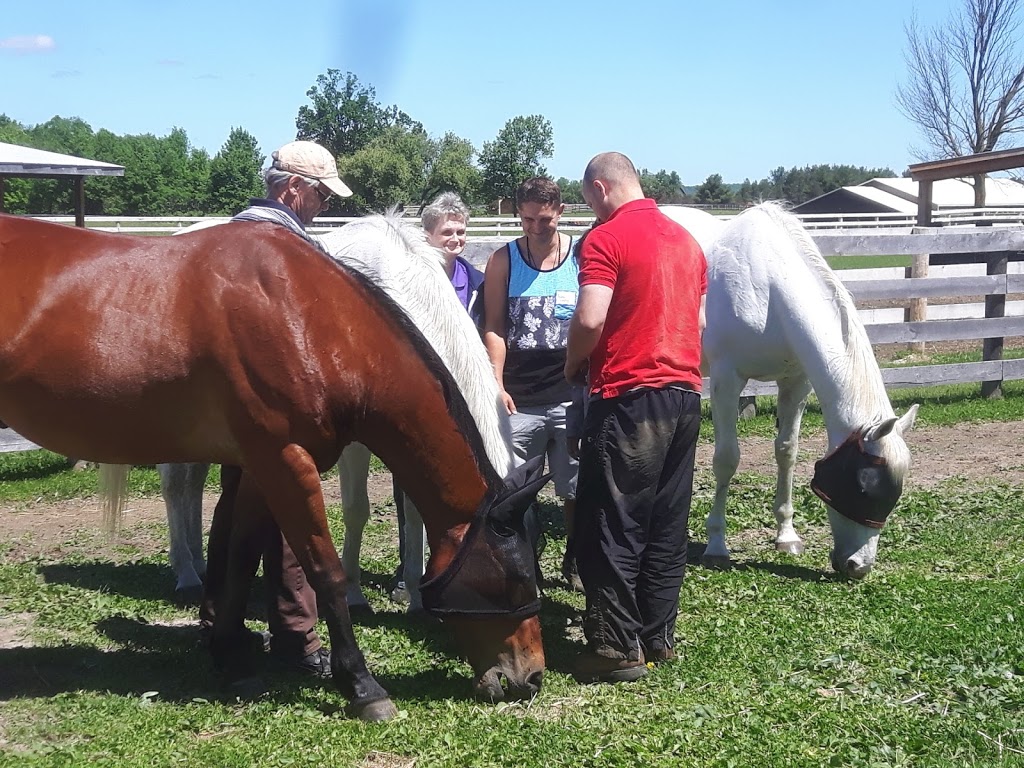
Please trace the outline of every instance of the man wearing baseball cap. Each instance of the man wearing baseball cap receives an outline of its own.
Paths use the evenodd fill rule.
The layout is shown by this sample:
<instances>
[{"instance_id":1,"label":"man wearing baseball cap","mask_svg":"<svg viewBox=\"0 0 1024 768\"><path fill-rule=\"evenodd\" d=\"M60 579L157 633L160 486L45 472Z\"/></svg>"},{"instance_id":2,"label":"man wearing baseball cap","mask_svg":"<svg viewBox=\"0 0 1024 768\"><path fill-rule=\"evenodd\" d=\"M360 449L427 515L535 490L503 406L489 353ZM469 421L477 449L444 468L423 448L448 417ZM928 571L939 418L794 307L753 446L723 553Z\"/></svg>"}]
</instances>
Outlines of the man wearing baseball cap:
<instances>
[{"instance_id":1,"label":"man wearing baseball cap","mask_svg":"<svg viewBox=\"0 0 1024 768\"><path fill-rule=\"evenodd\" d=\"M311 141L293 141L273 152L271 166L265 171L266 197L251 199L249 208L235 216L232 220L270 220L287 227L306 238L305 229L315 217L327 209L332 196L349 197L353 193L339 176L334 156L326 149Z\"/></svg>"},{"instance_id":2,"label":"man wearing baseball cap","mask_svg":"<svg viewBox=\"0 0 1024 768\"><path fill-rule=\"evenodd\" d=\"M264 577L267 587L267 619L270 632L270 654L283 664L309 674L325 678L330 676L330 658L315 629L318 618L315 593L308 583L299 563L275 523L267 524L263 546ZM269 221L285 227L318 246L304 230L327 207L332 196L348 197L353 193L339 178L335 158L329 151L311 141L293 141L272 153L272 165L265 171L266 198L251 198L249 207L232 218L233 221ZM210 536L230 536L231 522L243 474L239 466L221 465L222 494L215 507ZM200 609L201 631L210 632L214 617L212 599L204 599ZM244 493L240 504L265 503Z\"/></svg>"}]
</instances>

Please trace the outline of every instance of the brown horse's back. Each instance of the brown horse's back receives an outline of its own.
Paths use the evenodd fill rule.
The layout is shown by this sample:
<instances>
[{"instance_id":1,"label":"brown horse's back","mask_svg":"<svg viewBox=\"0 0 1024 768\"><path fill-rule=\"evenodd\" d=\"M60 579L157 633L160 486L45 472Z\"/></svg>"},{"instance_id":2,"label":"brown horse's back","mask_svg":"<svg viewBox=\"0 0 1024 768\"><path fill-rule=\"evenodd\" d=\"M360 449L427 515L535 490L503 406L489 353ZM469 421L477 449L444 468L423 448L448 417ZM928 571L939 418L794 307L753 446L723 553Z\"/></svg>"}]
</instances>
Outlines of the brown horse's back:
<instances>
[{"instance_id":1,"label":"brown horse's back","mask_svg":"<svg viewBox=\"0 0 1024 768\"><path fill-rule=\"evenodd\" d=\"M255 421L251 428L287 430L261 402L287 397L314 422L323 421L322 374L308 345L326 329L311 330L305 310L312 303L343 301L354 288L340 269L293 234L274 224L234 223L177 237L132 237L97 233L9 216L0 216L0 285L4 286L0 312L0 417L24 435L54 450L107 462L152 462L179 459L238 460L239 421ZM103 445L102 434L113 431L126 435L125 450Z\"/></svg>"}]
</instances>

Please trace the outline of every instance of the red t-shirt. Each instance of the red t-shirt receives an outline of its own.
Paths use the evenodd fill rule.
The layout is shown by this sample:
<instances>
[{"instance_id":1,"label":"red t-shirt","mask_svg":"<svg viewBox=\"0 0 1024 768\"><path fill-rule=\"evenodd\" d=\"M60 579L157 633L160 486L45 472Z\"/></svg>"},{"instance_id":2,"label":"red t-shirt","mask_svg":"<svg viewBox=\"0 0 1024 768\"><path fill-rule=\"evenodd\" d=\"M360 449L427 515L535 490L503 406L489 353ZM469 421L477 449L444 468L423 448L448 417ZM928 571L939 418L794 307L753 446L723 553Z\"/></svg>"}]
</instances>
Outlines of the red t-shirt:
<instances>
[{"instance_id":1,"label":"red t-shirt","mask_svg":"<svg viewBox=\"0 0 1024 768\"><path fill-rule=\"evenodd\" d=\"M654 200L644 199L627 202L586 237L580 255L579 282L581 286L596 284L614 289L602 335L590 358L590 392L604 398L616 397L636 387L662 388L676 383L701 390L699 312L702 297L707 291L706 257L693 237L682 227L657 210Z\"/></svg>"}]
</instances>

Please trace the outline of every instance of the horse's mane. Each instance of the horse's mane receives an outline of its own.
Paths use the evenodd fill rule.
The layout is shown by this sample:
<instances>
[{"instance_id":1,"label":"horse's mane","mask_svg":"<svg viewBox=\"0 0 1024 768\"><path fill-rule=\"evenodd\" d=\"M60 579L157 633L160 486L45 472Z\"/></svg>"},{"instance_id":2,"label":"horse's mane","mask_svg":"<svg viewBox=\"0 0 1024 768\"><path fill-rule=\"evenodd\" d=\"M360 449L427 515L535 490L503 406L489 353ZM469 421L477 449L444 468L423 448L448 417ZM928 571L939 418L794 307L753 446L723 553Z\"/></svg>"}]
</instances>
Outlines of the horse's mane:
<instances>
[{"instance_id":1,"label":"horse's mane","mask_svg":"<svg viewBox=\"0 0 1024 768\"><path fill-rule=\"evenodd\" d=\"M473 323L459 302L443 269L443 259L438 250L429 245L420 229L403 222L390 210L386 215L366 217L319 237L322 243L333 258L343 266L367 276L407 313L443 361L460 389L483 440L486 455L499 476L505 476L516 463L511 448L511 431L507 414L501 401L491 365Z\"/></svg>"},{"instance_id":2,"label":"horse's mane","mask_svg":"<svg viewBox=\"0 0 1024 768\"><path fill-rule=\"evenodd\" d=\"M833 361L834 371L848 379L848 386L844 388L849 394L852 408L858 413L867 415L870 424L892 416L893 412L869 338L857 312L852 295L829 265L801 222L779 202L770 201L762 203L749 210L762 213L786 232L804 262L831 295L839 314L846 351L845 359Z\"/></svg>"}]
</instances>

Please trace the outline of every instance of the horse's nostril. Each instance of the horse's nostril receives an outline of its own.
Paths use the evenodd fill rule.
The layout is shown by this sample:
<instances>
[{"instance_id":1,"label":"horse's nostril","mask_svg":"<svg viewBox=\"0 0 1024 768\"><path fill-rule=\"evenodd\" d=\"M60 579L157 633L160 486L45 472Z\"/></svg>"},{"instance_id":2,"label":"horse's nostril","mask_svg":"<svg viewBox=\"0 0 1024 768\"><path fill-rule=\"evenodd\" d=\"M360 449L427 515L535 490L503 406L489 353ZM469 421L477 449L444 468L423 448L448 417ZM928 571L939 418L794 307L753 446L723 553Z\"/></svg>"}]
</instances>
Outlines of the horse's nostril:
<instances>
[{"instance_id":1,"label":"horse's nostril","mask_svg":"<svg viewBox=\"0 0 1024 768\"><path fill-rule=\"evenodd\" d=\"M541 690L543 678L543 670L537 670L528 677L526 683L527 688L530 689L531 695L535 695Z\"/></svg>"}]
</instances>

